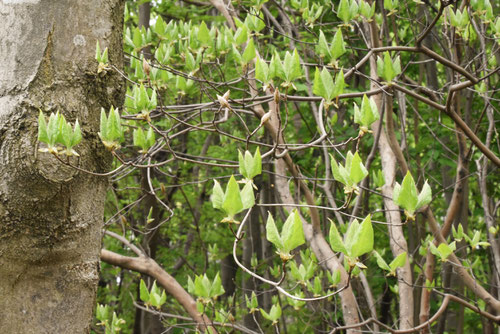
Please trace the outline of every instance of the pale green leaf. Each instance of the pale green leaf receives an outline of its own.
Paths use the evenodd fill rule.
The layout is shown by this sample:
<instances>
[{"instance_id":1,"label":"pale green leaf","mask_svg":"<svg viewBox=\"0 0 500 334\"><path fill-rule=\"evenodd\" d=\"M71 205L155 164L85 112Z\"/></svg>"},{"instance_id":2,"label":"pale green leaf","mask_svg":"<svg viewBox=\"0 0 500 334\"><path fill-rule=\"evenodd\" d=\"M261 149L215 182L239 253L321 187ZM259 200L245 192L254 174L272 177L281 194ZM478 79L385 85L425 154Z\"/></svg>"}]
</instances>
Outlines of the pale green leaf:
<instances>
[{"instance_id":1,"label":"pale green leaf","mask_svg":"<svg viewBox=\"0 0 500 334\"><path fill-rule=\"evenodd\" d=\"M368 215L363 221L357 230L353 237L352 245L350 249L348 247L349 255L353 257L358 257L373 250L374 239L374 235L371 220L371 215Z\"/></svg>"},{"instance_id":2,"label":"pale green leaf","mask_svg":"<svg viewBox=\"0 0 500 334\"><path fill-rule=\"evenodd\" d=\"M332 43L332 46L330 52L333 59L337 59L341 56L346 52L345 43L343 39L342 33L342 29L338 29L334 36Z\"/></svg>"},{"instance_id":3,"label":"pale green leaf","mask_svg":"<svg viewBox=\"0 0 500 334\"><path fill-rule=\"evenodd\" d=\"M287 253L299 246L305 243L304 232L303 233L302 221L299 214L297 210L293 210L285 222L282 229L281 238L284 246L283 251Z\"/></svg>"},{"instance_id":4,"label":"pale green leaf","mask_svg":"<svg viewBox=\"0 0 500 334\"><path fill-rule=\"evenodd\" d=\"M47 126L45 118L41 110L40 109L38 120L38 141L46 143L49 143L49 137L47 133Z\"/></svg>"},{"instance_id":5,"label":"pale green leaf","mask_svg":"<svg viewBox=\"0 0 500 334\"><path fill-rule=\"evenodd\" d=\"M358 183L368 175L368 172L362 162L360 157L359 156L358 152L355 152L355 153L352 159L350 169L350 178L353 183L356 184Z\"/></svg>"},{"instance_id":6,"label":"pale green leaf","mask_svg":"<svg viewBox=\"0 0 500 334\"><path fill-rule=\"evenodd\" d=\"M266 237L268 241L275 245L275 247L279 249L280 250L284 248L284 246L271 213L268 212L268 217L266 225Z\"/></svg>"},{"instance_id":7,"label":"pale green leaf","mask_svg":"<svg viewBox=\"0 0 500 334\"><path fill-rule=\"evenodd\" d=\"M407 258L407 254L406 252L402 252L389 264L391 271L393 271L393 272L398 268L402 267L406 264Z\"/></svg>"},{"instance_id":8,"label":"pale green leaf","mask_svg":"<svg viewBox=\"0 0 500 334\"><path fill-rule=\"evenodd\" d=\"M141 278L140 287L140 298L143 302L147 303L150 302L150 295L147 287L144 281Z\"/></svg>"},{"instance_id":9,"label":"pale green leaf","mask_svg":"<svg viewBox=\"0 0 500 334\"><path fill-rule=\"evenodd\" d=\"M432 199L432 191L430 187L427 182L425 182L421 191L419 195L418 196L418 201L415 209L417 210L422 207L430 203Z\"/></svg>"},{"instance_id":10,"label":"pale green leaf","mask_svg":"<svg viewBox=\"0 0 500 334\"><path fill-rule=\"evenodd\" d=\"M249 42L248 42L244 52L243 51L242 58L243 62L248 64L249 63L256 57L255 45L252 38L251 40L250 38Z\"/></svg>"},{"instance_id":11,"label":"pale green leaf","mask_svg":"<svg viewBox=\"0 0 500 334\"><path fill-rule=\"evenodd\" d=\"M207 47L211 44L212 39L211 39L209 30L208 30L207 26L203 20L199 27L198 32L197 38L201 45Z\"/></svg>"},{"instance_id":12,"label":"pale green leaf","mask_svg":"<svg viewBox=\"0 0 500 334\"><path fill-rule=\"evenodd\" d=\"M330 58L331 56L330 49L326 40L326 38L322 30L320 30L319 36L318 43L316 47L316 51L318 55L322 58L326 58L324 57Z\"/></svg>"},{"instance_id":13,"label":"pale green leaf","mask_svg":"<svg viewBox=\"0 0 500 334\"><path fill-rule=\"evenodd\" d=\"M335 224L331 219L330 221L331 225L330 229L329 236L330 245L333 251L337 252L341 252L347 255L347 251L341 236L335 225Z\"/></svg>"},{"instance_id":14,"label":"pale green leaf","mask_svg":"<svg viewBox=\"0 0 500 334\"><path fill-rule=\"evenodd\" d=\"M222 205L222 209L228 214L230 218L233 218L235 215L243 210L243 205L240 193L239 187L233 175L231 177L226 188Z\"/></svg>"},{"instance_id":15,"label":"pale green leaf","mask_svg":"<svg viewBox=\"0 0 500 334\"><path fill-rule=\"evenodd\" d=\"M253 187L251 182L247 182L243 188L241 192L241 198L243 206L243 209L248 209L254 206L255 204L255 199L254 194Z\"/></svg>"},{"instance_id":16,"label":"pale green leaf","mask_svg":"<svg viewBox=\"0 0 500 334\"><path fill-rule=\"evenodd\" d=\"M382 257L377 251L374 251L373 254L375 256L377 263L378 266L382 269L387 271L391 271L391 269L390 267Z\"/></svg>"}]
</instances>

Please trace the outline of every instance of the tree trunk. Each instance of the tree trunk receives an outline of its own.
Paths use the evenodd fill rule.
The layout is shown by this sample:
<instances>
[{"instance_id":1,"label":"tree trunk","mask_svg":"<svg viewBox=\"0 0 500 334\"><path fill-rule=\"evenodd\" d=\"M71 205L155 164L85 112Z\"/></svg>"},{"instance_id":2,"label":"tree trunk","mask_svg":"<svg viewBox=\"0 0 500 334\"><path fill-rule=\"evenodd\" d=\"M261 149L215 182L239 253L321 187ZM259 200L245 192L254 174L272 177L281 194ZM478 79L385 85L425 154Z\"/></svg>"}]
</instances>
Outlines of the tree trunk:
<instances>
[{"instance_id":1,"label":"tree trunk","mask_svg":"<svg viewBox=\"0 0 500 334\"><path fill-rule=\"evenodd\" d=\"M123 96L123 82L119 75L112 72L98 74L94 48L98 39L102 48L108 46L110 62L119 69L123 62L122 50L123 3L117 0L94 0L80 1L58 0L2 0L0 6L0 116L0 333L88 333L95 303L95 295L98 279L101 230L107 179L88 175L62 164L49 154L37 152L37 117L40 110L46 115L60 111L72 124L77 117L82 127L83 141L76 148L82 158L72 158L70 162L91 171L102 172L108 168L111 156L103 150L97 134L101 107L120 106Z\"/></svg>"}]
</instances>

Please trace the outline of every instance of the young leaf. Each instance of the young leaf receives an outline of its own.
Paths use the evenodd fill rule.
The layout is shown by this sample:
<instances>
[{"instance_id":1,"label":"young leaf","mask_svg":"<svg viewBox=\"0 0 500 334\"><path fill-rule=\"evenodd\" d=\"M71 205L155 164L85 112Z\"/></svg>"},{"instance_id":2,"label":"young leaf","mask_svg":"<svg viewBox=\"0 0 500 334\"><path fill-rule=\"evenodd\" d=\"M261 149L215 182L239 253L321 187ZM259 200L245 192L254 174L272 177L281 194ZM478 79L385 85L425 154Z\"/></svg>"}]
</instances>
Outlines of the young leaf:
<instances>
[{"instance_id":1,"label":"young leaf","mask_svg":"<svg viewBox=\"0 0 500 334\"><path fill-rule=\"evenodd\" d=\"M320 30L319 36L318 43L316 47L316 51L321 58L328 58L328 60L331 56L330 48L327 43L326 38L322 30Z\"/></svg>"},{"instance_id":2,"label":"young leaf","mask_svg":"<svg viewBox=\"0 0 500 334\"><path fill-rule=\"evenodd\" d=\"M316 68L314 79L313 89L313 93L318 96L320 96L326 99L328 95L327 94L324 83L323 83L320 70ZM332 80L332 86L333 84L333 78Z\"/></svg>"},{"instance_id":3,"label":"young leaf","mask_svg":"<svg viewBox=\"0 0 500 334\"><path fill-rule=\"evenodd\" d=\"M305 243L304 233L303 231L302 222L297 210L293 210L285 222L282 229L281 238L283 242L283 251L287 253L299 246Z\"/></svg>"},{"instance_id":4,"label":"young leaf","mask_svg":"<svg viewBox=\"0 0 500 334\"><path fill-rule=\"evenodd\" d=\"M379 119L379 114L377 106L373 98L368 99L365 93L362 100L361 107L360 109L354 102L354 122L360 125L360 131L364 133L368 132L371 125L373 123Z\"/></svg>"},{"instance_id":5,"label":"young leaf","mask_svg":"<svg viewBox=\"0 0 500 334\"><path fill-rule=\"evenodd\" d=\"M212 283L210 290L210 298L212 298L214 299L221 295L225 293L225 291L222 285L221 279L219 275L219 273L217 273Z\"/></svg>"},{"instance_id":6,"label":"young leaf","mask_svg":"<svg viewBox=\"0 0 500 334\"><path fill-rule=\"evenodd\" d=\"M271 321L272 321L273 325L276 325L278 321L278 320L281 316L282 311L281 310L281 306L280 308L279 304L274 304L271 308L270 312L268 313L262 309L260 309L261 312L264 317L265 318Z\"/></svg>"},{"instance_id":7,"label":"young leaf","mask_svg":"<svg viewBox=\"0 0 500 334\"><path fill-rule=\"evenodd\" d=\"M251 182L247 182L243 188L241 192L241 198L243 206L243 209L248 209L254 206L255 204L255 199L254 194L253 187Z\"/></svg>"},{"instance_id":8,"label":"young leaf","mask_svg":"<svg viewBox=\"0 0 500 334\"><path fill-rule=\"evenodd\" d=\"M337 59L341 56L346 52L345 43L343 39L342 33L341 29L338 29L334 36L332 43L332 48L331 46L330 52L333 59Z\"/></svg>"},{"instance_id":9,"label":"young leaf","mask_svg":"<svg viewBox=\"0 0 500 334\"><path fill-rule=\"evenodd\" d=\"M145 303L149 303L150 301L150 294L146 285L144 281L141 278L140 285L140 299Z\"/></svg>"},{"instance_id":10,"label":"young leaf","mask_svg":"<svg viewBox=\"0 0 500 334\"><path fill-rule=\"evenodd\" d=\"M255 46L252 38L251 40L250 38L249 42L248 42L244 52L242 55L242 59L245 64L247 64L251 62L256 56Z\"/></svg>"},{"instance_id":11,"label":"young leaf","mask_svg":"<svg viewBox=\"0 0 500 334\"><path fill-rule=\"evenodd\" d=\"M414 180L409 171L408 171L401 185L398 183L395 184L393 194L393 198L394 202L405 209L409 216L413 216L417 206L418 200L418 195L416 186Z\"/></svg>"},{"instance_id":12,"label":"young leaf","mask_svg":"<svg viewBox=\"0 0 500 334\"><path fill-rule=\"evenodd\" d=\"M258 57L256 62L255 71L255 78L263 82L264 86L268 85L271 78L270 79L269 71L269 67L266 62Z\"/></svg>"},{"instance_id":13,"label":"young leaf","mask_svg":"<svg viewBox=\"0 0 500 334\"><path fill-rule=\"evenodd\" d=\"M358 257L373 250L374 238L373 229L371 221L371 215L368 215L359 226L358 228L354 230L355 232L353 235L351 240L346 239L346 246L349 256L354 257Z\"/></svg>"},{"instance_id":14,"label":"young leaf","mask_svg":"<svg viewBox=\"0 0 500 334\"><path fill-rule=\"evenodd\" d=\"M425 182L421 192L419 193L416 208L417 210L422 207L430 203L432 199L432 192L430 187L427 182Z\"/></svg>"},{"instance_id":15,"label":"young leaf","mask_svg":"<svg viewBox=\"0 0 500 334\"><path fill-rule=\"evenodd\" d=\"M243 210L243 205L240 193L239 187L234 177L235 176L231 176L225 191L222 207L228 215L230 219L233 219L235 215Z\"/></svg>"},{"instance_id":16,"label":"young leaf","mask_svg":"<svg viewBox=\"0 0 500 334\"><path fill-rule=\"evenodd\" d=\"M285 71L279 55L277 52L276 52L271 59L270 65L269 68L270 74L270 79L277 78L279 78L283 80L286 80Z\"/></svg>"},{"instance_id":17,"label":"young leaf","mask_svg":"<svg viewBox=\"0 0 500 334\"><path fill-rule=\"evenodd\" d=\"M266 225L266 236L267 240L273 244L279 249L283 249L284 247L283 243L280 236L273 218L269 211L268 213L268 217Z\"/></svg>"},{"instance_id":18,"label":"young leaf","mask_svg":"<svg viewBox=\"0 0 500 334\"><path fill-rule=\"evenodd\" d=\"M198 35L197 38L203 47L208 47L211 43L212 40L210 36L210 32L207 27L207 26L203 20L199 27L198 31Z\"/></svg>"},{"instance_id":19,"label":"young leaf","mask_svg":"<svg viewBox=\"0 0 500 334\"><path fill-rule=\"evenodd\" d=\"M351 17L349 8L350 6L349 1L347 0L341 0L337 9L337 16L346 24L350 21Z\"/></svg>"},{"instance_id":20,"label":"young leaf","mask_svg":"<svg viewBox=\"0 0 500 334\"><path fill-rule=\"evenodd\" d=\"M134 129L133 134L133 140L134 146L137 146L143 149L146 145L146 141L144 133L142 129L142 128L139 127L138 129Z\"/></svg>"},{"instance_id":21,"label":"young leaf","mask_svg":"<svg viewBox=\"0 0 500 334\"><path fill-rule=\"evenodd\" d=\"M336 76L335 83L334 91L332 95L332 99L337 97L343 93L344 89L346 86L344 76L342 68L337 74Z\"/></svg>"},{"instance_id":22,"label":"young leaf","mask_svg":"<svg viewBox=\"0 0 500 334\"><path fill-rule=\"evenodd\" d=\"M389 264L391 271L391 272L395 272L396 269L402 267L406 264L407 257L407 253L406 252L402 252Z\"/></svg>"},{"instance_id":23,"label":"young leaf","mask_svg":"<svg viewBox=\"0 0 500 334\"><path fill-rule=\"evenodd\" d=\"M47 126L44 115L43 114L41 110L40 110L39 114L38 123L38 141L46 143L49 143L49 137L47 133Z\"/></svg>"},{"instance_id":24,"label":"young leaf","mask_svg":"<svg viewBox=\"0 0 500 334\"><path fill-rule=\"evenodd\" d=\"M333 251L337 252L341 252L347 255L347 251L341 236L335 225L333 221L329 219L331 224L329 235L329 240Z\"/></svg>"},{"instance_id":25,"label":"young leaf","mask_svg":"<svg viewBox=\"0 0 500 334\"><path fill-rule=\"evenodd\" d=\"M350 179L354 184L358 183L368 175L368 172L362 162L357 151L356 151L350 162ZM348 160L350 156L349 151L347 156ZM346 166L347 168L347 164L346 162Z\"/></svg>"},{"instance_id":26,"label":"young leaf","mask_svg":"<svg viewBox=\"0 0 500 334\"><path fill-rule=\"evenodd\" d=\"M373 253L376 259L377 263L378 266L382 269L386 271L391 271L391 268L377 251L374 251Z\"/></svg>"},{"instance_id":27,"label":"young leaf","mask_svg":"<svg viewBox=\"0 0 500 334\"><path fill-rule=\"evenodd\" d=\"M246 26L244 25L243 25L239 28L238 28L234 36L234 41L235 39L236 44L240 45L244 43L248 40L248 30Z\"/></svg>"}]
</instances>

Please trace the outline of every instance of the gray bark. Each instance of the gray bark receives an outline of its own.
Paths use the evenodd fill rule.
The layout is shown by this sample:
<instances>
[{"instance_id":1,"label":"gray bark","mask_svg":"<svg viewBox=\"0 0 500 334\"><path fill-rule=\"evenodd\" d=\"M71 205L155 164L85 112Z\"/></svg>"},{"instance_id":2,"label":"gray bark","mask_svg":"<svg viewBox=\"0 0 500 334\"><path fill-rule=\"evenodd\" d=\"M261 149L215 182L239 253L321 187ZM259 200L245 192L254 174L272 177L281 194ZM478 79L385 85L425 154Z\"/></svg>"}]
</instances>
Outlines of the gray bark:
<instances>
[{"instance_id":1,"label":"gray bark","mask_svg":"<svg viewBox=\"0 0 500 334\"><path fill-rule=\"evenodd\" d=\"M120 69L123 62L121 39L123 20L123 3L118 0L92 0L80 1L58 0L0 0L0 112L0 333L88 333L95 303L95 295L98 279L103 204L107 183L106 178L90 176L63 165L48 153L39 153L37 145L37 117L40 109L46 115L59 110L72 124L77 117L82 127L83 141L75 149L82 155L79 161L72 158L71 162L91 171L102 172L108 168L111 156L104 151L97 135L101 107L120 106L123 96L123 81L118 75L111 72L97 76L97 63L94 58L96 41L110 48L109 61Z\"/></svg>"}]
</instances>

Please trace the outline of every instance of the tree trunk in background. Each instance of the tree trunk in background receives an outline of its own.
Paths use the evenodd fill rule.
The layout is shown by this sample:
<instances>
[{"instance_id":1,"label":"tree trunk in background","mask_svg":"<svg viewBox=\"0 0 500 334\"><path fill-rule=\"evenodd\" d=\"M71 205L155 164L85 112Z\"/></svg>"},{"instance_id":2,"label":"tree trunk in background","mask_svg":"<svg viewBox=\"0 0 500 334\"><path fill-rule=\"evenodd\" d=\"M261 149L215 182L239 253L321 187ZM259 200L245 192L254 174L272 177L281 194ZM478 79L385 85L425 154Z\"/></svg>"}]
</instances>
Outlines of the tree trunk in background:
<instances>
[{"instance_id":1,"label":"tree trunk in background","mask_svg":"<svg viewBox=\"0 0 500 334\"><path fill-rule=\"evenodd\" d=\"M76 333L89 333L98 279L102 220L107 179L88 175L63 165L48 153L39 153L37 145L37 117L40 109L47 115L60 111L72 124L77 117L82 127L83 141L76 148L82 158L71 160L87 170L102 172L108 169L111 156L103 150L98 134L100 107L120 106L123 96L123 82L120 76L111 72L97 76L97 63L95 59L95 46L98 39L102 48L108 46L110 62L119 68L123 65L122 49L123 3L117 0L92 0L80 1L58 0L0 0L0 112L0 333Z\"/></svg>"}]
</instances>

